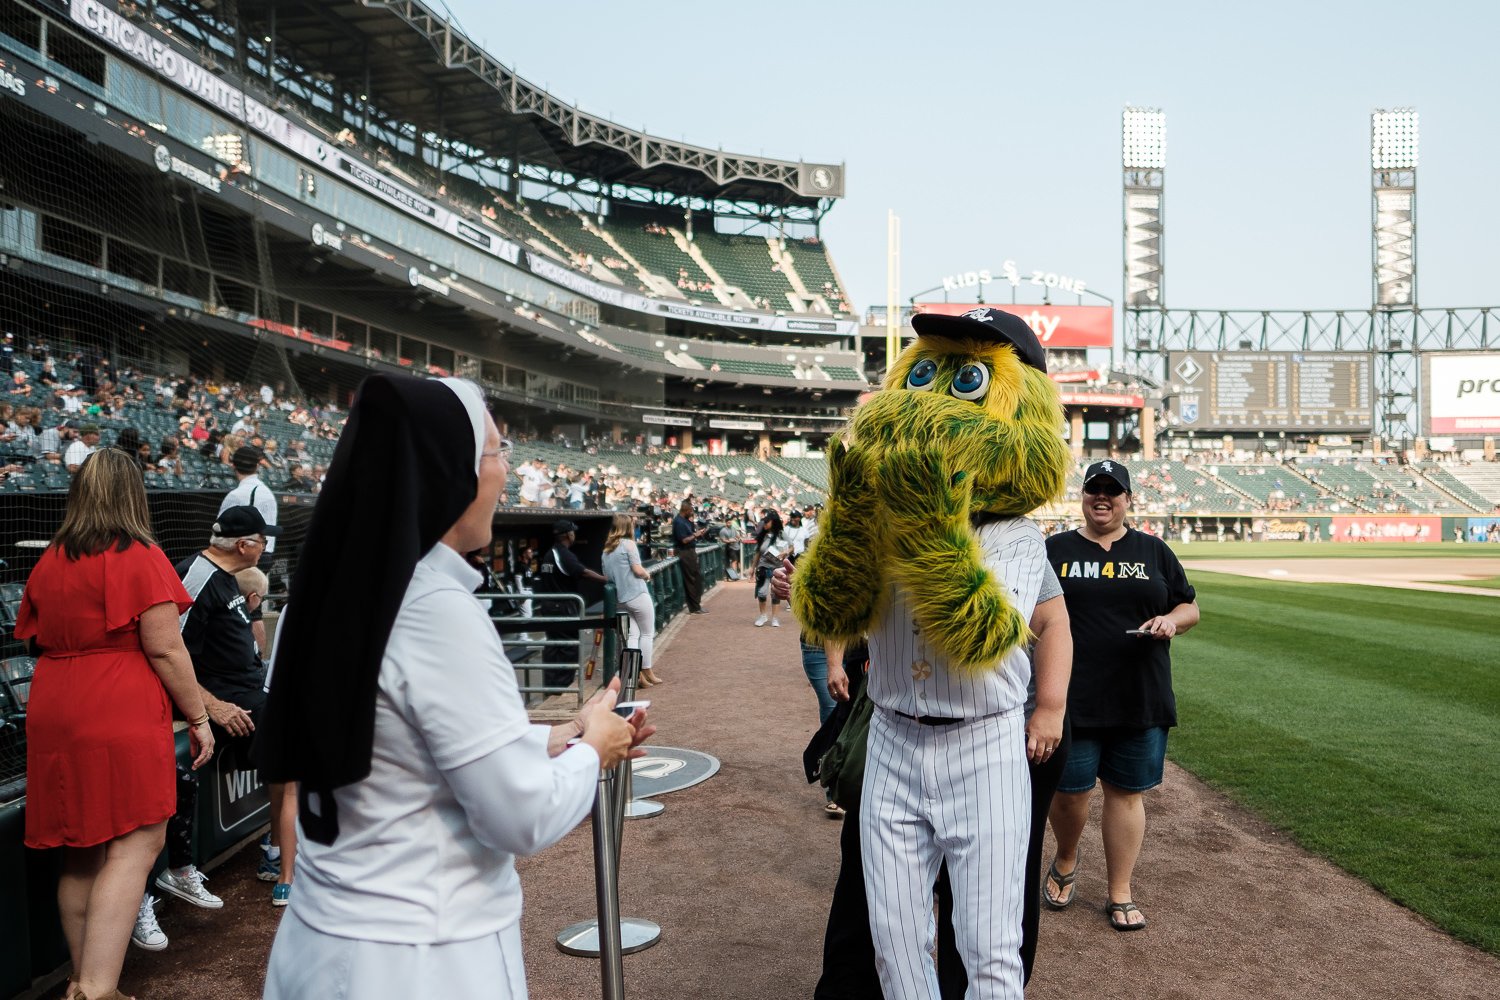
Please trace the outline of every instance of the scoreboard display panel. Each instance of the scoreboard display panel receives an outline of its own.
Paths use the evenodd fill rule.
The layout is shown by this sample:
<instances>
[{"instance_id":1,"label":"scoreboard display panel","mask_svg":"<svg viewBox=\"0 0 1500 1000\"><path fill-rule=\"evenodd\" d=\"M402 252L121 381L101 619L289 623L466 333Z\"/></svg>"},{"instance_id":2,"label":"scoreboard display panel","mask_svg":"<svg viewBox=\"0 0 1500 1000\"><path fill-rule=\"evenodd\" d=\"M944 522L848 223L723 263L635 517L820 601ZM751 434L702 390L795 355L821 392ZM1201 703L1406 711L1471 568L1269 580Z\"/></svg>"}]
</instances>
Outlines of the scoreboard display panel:
<instances>
[{"instance_id":1,"label":"scoreboard display panel","mask_svg":"<svg viewBox=\"0 0 1500 1000\"><path fill-rule=\"evenodd\" d=\"M1373 354L1342 352L1245 352L1175 351L1168 354L1168 381L1177 387L1169 406L1179 428L1187 430L1224 431L1265 430L1356 431L1373 429Z\"/></svg>"}]
</instances>

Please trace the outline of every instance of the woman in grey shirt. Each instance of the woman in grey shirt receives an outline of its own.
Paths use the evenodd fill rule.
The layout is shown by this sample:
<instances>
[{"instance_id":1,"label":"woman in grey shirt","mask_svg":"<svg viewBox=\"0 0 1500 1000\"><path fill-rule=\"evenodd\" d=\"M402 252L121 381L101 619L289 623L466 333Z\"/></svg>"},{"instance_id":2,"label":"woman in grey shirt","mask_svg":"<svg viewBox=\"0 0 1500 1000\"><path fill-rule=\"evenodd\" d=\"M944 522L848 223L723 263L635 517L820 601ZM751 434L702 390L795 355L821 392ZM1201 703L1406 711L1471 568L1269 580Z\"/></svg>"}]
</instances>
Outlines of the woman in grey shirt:
<instances>
[{"instance_id":1,"label":"woman in grey shirt","mask_svg":"<svg viewBox=\"0 0 1500 1000\"><path fill-rule=\"evenodd\" d=\"M604 547L602 566L604 574L615 585L620 609L629 614L630 624L627 645L640 649L642 656L640 687L647 687L664 682L653 670L653 649L655 633L655 611L648 584L651 575L642 567L638 548L633 538L634 519L630 514L616 513Z\"/></svg>"}]
</instances>

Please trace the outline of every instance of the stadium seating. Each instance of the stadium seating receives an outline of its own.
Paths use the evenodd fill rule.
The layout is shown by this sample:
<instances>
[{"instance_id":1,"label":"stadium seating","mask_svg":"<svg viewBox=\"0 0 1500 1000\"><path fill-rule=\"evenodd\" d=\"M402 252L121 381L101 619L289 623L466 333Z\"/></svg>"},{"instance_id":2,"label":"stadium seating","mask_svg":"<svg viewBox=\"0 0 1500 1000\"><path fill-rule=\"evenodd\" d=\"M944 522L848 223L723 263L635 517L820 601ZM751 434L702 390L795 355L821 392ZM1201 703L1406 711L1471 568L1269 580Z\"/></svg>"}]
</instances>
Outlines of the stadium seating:
<instances>
[{"instance_id":1,"label":"stadium seating","mask_svg":"<svg viewBox=\"0 0 1500 1000\"><path fill-rule=\"evenodd\" d=\"M725 281L745 292L760 308L785 313L793 308L787 294L794 291L790 282L780 270L772 270L775 265L765 238L750 236L731 236L715 233L696 234L695 244Z\"/></svg>"},{"instance_id":2,"label":"stadium seating","mask_svg":"<svg viewBox=\"0 0 1500 1000\"><path fill-rule=\"evenodd\" d=\"M1219 466L1218 477L1239 491L1248 494L1261 509L1272 511L1294 511L1304 513L1326 513L1336 509L1332 504L1343 504L1291 469L1280 465L1254 464Z\"/></svg>"},{"instance_id":3,"label":"stadium seating","mask_svg":"<svg viewBox=\"0 0 1500 1000\"><path fill-rule=\"evenodd\" d=\"M823 297L832 311L845 313L852 312L824 246L819 241L788 239L785 245L786 252L791 256L796 271L810 294Z\"/></svg>"},{"instance_id":4,"label":"stadium seating","mask_svg":"<svg viewBox=\"0 0 1500 1000\"><path fill-rule=\"evenodd\" d=\"M1381 490L1387 496L1371 498L1376 510L1389 511L1393 505L1404 505L1408 511L1451 515L1473 513L1474 509L1468 504L1439 489L1426 480L1415 467L1371 463L1363 467L1381 483Z\"/></svg>"},{"instance_id":5,"label":"stadium seating","mask_svg":"<svg viewBox=\"0 0 1500 1000\"><path fill-rule=\"evenodd\" d=\"M1249 513L1256 509L1256 505L1247 494L1236 490L1214 477L1206 467L1190 467L1181 462L1167 459L1157 459L1137 465L1132 471L1132 485L1137 503L1150 513L1177 513L1198 512Z\"/></svg>"},{"instance_id":6,"label":"stadium seating","mask_svg":"<svg viewBox=\"0 0 1500 1000\"><path fill-rule=\"evenodd\" d=\"M1454 495L1467 502L1483 513L1489 513L1500 504L1500 463L1489 463L1453 464L1425 467L1424 472L1432 479L1447 488L1450 483L1455 487L1450 490Z\"/></svg>"}]
</instances>

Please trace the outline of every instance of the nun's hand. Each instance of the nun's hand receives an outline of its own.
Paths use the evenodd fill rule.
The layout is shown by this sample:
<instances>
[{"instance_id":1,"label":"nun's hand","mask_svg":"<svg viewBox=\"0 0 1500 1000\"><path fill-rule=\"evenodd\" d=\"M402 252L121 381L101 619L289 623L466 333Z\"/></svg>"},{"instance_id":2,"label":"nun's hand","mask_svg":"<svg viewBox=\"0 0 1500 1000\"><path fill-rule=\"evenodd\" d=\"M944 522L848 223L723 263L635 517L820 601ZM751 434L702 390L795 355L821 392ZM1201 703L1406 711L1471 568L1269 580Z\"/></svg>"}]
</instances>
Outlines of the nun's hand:
<instances>
[{"instance_id":1,"label":"nun's hand","mask_svg":"<svg viewBox=\"0 0 1500 1000\"><path fill-rule=\"evenodd\" d=\"M599 756L601 769L612 769L628 756L637 731L630 722L620 717L613 711L619 690L617 681L613 681L602 693L589 701L580 713L579 722L582 728L582 741L593 747Z\"/></svg>"}]
</instances>

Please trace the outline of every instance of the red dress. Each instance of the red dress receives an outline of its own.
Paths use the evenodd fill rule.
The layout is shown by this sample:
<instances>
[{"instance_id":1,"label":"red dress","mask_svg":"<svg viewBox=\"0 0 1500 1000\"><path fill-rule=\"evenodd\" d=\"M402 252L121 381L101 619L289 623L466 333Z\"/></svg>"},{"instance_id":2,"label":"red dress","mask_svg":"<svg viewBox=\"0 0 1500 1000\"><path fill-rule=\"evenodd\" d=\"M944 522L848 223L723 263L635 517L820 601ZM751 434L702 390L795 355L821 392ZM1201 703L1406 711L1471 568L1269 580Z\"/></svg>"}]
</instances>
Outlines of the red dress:
<instances>
[{"instance_id":1,"label":"red dress","mask_svg":"<svg viewBox=\"0 0 1500 1000\"><path fill-rule=\"evenodd\" d=\"M47 549L30 575L17 616L15 637L35 639L42 652L36 666L27 713L27 792L24 841L28 847L92 846L169 818L176 810L174 745L171 706L165 688L142 650L138 628L140 613L157 604L174 603L180 615L193 604L167 558L158 547L134 543L128 548L70 561L56 544Z\"/></svg>"}]
</instances>

